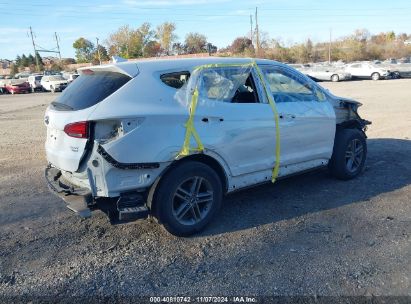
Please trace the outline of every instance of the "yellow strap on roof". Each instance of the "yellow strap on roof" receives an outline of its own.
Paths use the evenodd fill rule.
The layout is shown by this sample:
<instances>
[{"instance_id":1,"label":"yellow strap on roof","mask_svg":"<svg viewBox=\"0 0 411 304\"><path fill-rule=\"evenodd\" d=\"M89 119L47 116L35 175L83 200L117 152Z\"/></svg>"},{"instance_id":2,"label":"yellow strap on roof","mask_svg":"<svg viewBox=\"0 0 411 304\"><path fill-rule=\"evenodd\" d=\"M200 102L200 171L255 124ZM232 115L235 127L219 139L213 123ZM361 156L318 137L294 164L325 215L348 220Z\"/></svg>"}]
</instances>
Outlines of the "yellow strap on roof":
<instances>
[{"instance_id":1,"label":"yellow strap on roof","mask_svg":"<svg viewBox=\"0 0 411 304\"><path fill-rule=\"evenodd\" d=\"M195 68L194 71L200 71L204 69L231 67L254 67L263 86L265 94L273 112L276 130L276 140L275 163L272 173L272 180L273 184L278 176L280 163L280 141L279 118L274 99L266 84L262 73L255 60L246 64L212 64L202 65ZM200 152L204 151L204 147L194 126L194 117L198 102L199 92L196 85L190 104L189 111L189 117L185 125L186 130L183 147L177 156L178 158L189 155L191 151ZM190 148L190 144L191 136L193 136L197 144L197 148Z\"/></svg>"}]
</instances>

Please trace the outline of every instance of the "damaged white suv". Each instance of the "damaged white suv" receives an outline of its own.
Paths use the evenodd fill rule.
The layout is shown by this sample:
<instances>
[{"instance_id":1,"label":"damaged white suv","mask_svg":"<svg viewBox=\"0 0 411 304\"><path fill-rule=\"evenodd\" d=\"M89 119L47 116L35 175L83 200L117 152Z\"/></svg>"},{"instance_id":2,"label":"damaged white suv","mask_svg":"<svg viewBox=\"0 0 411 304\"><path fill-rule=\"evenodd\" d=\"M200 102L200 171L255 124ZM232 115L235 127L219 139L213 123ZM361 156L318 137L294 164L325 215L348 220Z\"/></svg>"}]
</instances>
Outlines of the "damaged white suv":
<instances>
[{"instance_id":1,"label":"damaged white suv","mask_svg":"<svg viewBox=\"0 0 411 304\"><path fill-rule=\"evenodd\" d=\"M341 179L352 179L363 171L367 151L365 131L368 122L357 114L358 102L334 96L304 75L285 65L274 61L226 58L160 60L122 63L83 68L79 76L47 109L44 120L47 128L46 150L48 163L45 174L50 188L66 201L68 208L87 218L93 209L100 209L108 214L112 222L121 222L153 216L172 234L183 236L192 234L204 228L219 210L223 195L247 187L313 169L327 166L333 175Z\"/></svg>"}]
</instances>

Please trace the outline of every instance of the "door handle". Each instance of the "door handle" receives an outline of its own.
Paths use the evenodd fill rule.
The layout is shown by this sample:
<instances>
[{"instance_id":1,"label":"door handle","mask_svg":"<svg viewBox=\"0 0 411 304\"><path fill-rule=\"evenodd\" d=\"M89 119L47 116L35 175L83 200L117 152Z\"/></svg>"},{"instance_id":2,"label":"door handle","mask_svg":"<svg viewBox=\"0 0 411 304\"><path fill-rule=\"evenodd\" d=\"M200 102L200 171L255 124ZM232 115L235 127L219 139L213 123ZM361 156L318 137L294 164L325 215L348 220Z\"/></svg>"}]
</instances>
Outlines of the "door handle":
<instances>
[{"instance_id":1,"label":"door handle","mask_svg":"<svg viewBox=\"0 0 411 304\"><path fill-rule=\"evenodd\" d=\"M212 121L223 122L224 120L224 118L220 117L204 117L200 120L203 122L207 123L211 121L212 123Z\"/></svg>"},{"instance_id":2,"label":"door handle","mask_svg":"<svg viewBox=\"0 0 411 304\"><path fill-rule=\"evenodd\" d=\"M297 115L293 114L280 113L279 116L280 119L294 119L297 117L295 116Z\"/></svg>"}]
</instances>

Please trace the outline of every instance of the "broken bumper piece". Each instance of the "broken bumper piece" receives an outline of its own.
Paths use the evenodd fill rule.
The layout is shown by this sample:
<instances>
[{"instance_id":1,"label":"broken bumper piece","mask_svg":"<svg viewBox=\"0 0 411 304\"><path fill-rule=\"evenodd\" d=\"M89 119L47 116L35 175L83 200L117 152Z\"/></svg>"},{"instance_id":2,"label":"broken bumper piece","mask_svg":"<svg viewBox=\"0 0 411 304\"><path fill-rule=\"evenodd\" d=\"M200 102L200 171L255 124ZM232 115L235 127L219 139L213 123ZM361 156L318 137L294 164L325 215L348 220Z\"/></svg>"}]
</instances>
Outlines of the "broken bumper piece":
<instances>
[{"instance_id":1,"label":"broken bumper piece","mask_svg":"<svg viewBox=\"0 0 411 304\"><path fill-rule=\"evenodd\" d=\"M49 189L55 194L66 202L68 208L76 213L83 218L87 218L91 216L91 211L88 204L92 203L93 199L90 189L75 186L65 181L60 170L49 166L45 170L45 177L47 181Z\"/></svg>"}]
</instances>

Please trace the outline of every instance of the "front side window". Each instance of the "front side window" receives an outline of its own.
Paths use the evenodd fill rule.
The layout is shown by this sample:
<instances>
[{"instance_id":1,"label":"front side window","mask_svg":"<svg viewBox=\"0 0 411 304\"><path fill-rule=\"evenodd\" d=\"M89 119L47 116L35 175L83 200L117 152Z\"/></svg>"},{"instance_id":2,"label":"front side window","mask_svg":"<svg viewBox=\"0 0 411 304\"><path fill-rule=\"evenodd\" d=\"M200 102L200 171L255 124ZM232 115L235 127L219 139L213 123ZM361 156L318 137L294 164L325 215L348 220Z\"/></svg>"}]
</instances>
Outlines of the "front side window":
<instances>
[{"instance_id":1,"label":"front side window","mask_svg":"<svg viewBox=\"0 0 411 304\"><path fill-rule=\"evenodd\" d=\"M317 95L315 91L305 80L289 72L279 68L275 67L263 67L262 71L269 85L271 92L276 103L285 102L307 102L318 101Z\"/></svg>"},{"instance_id":2,"label":"front side window","mask_svg":"<svg viewBox=\"0 0 411 304\"><path fill-rule=\"evenodd\" d=\"M231 103L259 103L255 83L251 71L251 67L229 67L227 68L215 68L203 70L198 85L200 99L214 100Z\"/></svg>"}]
</instances>

